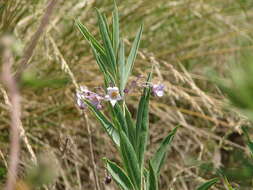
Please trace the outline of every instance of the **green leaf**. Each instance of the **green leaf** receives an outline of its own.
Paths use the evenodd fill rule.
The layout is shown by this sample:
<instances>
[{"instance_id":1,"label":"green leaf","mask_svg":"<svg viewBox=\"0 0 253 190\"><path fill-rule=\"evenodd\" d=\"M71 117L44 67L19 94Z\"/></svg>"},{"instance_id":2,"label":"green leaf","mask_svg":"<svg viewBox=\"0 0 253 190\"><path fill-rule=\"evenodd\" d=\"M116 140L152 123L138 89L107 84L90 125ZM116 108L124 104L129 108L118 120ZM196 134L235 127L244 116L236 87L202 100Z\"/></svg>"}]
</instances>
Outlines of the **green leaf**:
<instances>
[{"instance_id":1,"label":"green leaf","mask_svg":"<svg viewBox=\"0 0 253 190\"><path fill-rule=\"evenodd\" d=\"M149 101L151 88L149 87L148 87L144 89L142 96L139 103L137 115L136 128L136 151L139 163L141 168L143 167L144 158L144 154L145 152L148 139L149 121ZM149 82L151 78L151 73L150 73L147 81Z\"/></svg>"},{"instance_id":2,"label":"green leaf","mask_svg":"<svg viewBox=\"0 0 253 190\"><path fill-rule=\"evenodd\" d=\"M108 87L110 83L116 84L115 83L115 81L113 77L109 71L107 70L103 60L99 53L98 53L93 45L94 44L90 44L92 48L93 52L93 54L95 58L100 70L104 75L105 83L106 87Z\"/></svg>"},{"instance_id":3,"label":"green leaf","mask_svg":"<svg viewBox=\"0 0 253 190\"><path fill-rule=\"evenodd\" d=\"M203 184L196 189L198 190L207 190L211 187L218 182L219 179L218 178L214 178L214 179L208 181Z\"/></svg>"},{"instance_id":4,"label":"green leaf","mask_svg":"<svg viewBox=\"0 0 253 190\"><path fill-rule=\"evenodd\" d=\"M121 108L117 102L114 107L112 109L114 113L113 113L120 125L120 129L124 131L128 138L128 134L129 134L127 125L124 114Z\"/></svg>"},{"instance_id":5,"label":"green leaf","mask_svg":"<svg viewBox=\"0 0 253 190\"><path fill-rule=\"evenodd\" d=\"M88 106L90 110L94 114L97 119L102 125L105 130L111 138L115 144L119 147L120 146L120 142L119 135L117 130L112 124L105 116L105 115L90 103L89 101L85 100L85 102Z\"/></svg>"},{"instance_id":6,"label":"green leaf","mask_svg":"<svg viewBox=\"0 0 253 190\"><path fill-rule=\"evenodd\" d=\"M124 83L126 71L125 64L125 50L123 41L121 39L119 47L119 70L120 86L120 90L122 97L124 94L124 87L125 89Z\"/></svg>"},{"instance_id":7,"label":"green leaf","mask_svg":"<svg viewBox=\"0 0 253 190\"><path fill-rule=\"evenodd\" d=\"M160 172L160 170L163 164L169 147L174 137L177 130L177 126L173 131L169 133L167 137L165 137L165 138L161 144L159 148L152 158L151 161L152 164L156 173L157 173L158 176Z\"/></svg>"},{"instance_id":8,"label":"green leaf","mask_svg":"<svg viewBox=\"0 0 253 190\"><path fill-rule=\"evenodd\" d=\"M158 190L158 184L156 172L155 172L151 162L149 162L149 171L148 180L149 178L148 185L149 185L147 190Z\"/></svg>"},{"instance_id":9,"label":"green leaf","mask_svg":"<svg viewBox=\"0 0 253 190\"><path fill-rule=\"evenodd\" d=\"M142 33L143 29L143 26L141 26L137 33L134 41L131 48L130 53L127 60L126 67L126 73L123 84L123 88L125 88L127 81L131 73L133 68L134 62L135 61L139 46Z\"/></svg>"},{"instance_id":10,"label":"green leaf","mask_svg":"<svg viewBox=\"0 0 253 190\"><path fill-rule=\"evenodd\" d=\"M141 172L136 154L133 147L125 133L121 131L119 131L120 135L120 148L123 161L126 171L134 186L136 190L140 190L141 188Z\"/></svg>"},{"instance_id":11,"label":"green leaf","mask_svg":"<svg viewBox=\"0 0 253 190\"><path fill-rule=\"evenodd\" d=\"M128 128L129 135L129 139L135 150L136 135L135 137L136 134L135 125L135 124L132 118L132 116L130 112L127 107L126 105L125 108L125 115L126 121Z\"/></svg>"},{"instance_id":12,"label":"green leaf","mask_svg":"<svg viewBox=\"0 0 253 190\"><path fill-rule=\"evenodd\" d=\"M103 43L108 61L110 64L111 71L112 69L114 73L114 76L116 76L116 59L112 45L111 38L110 40L110 35L107 22L106 23L105 16L104 18L98 10L97 11L98 19L99 29L100 27L100 32L103 42Z\"/></svg>"},{"instance_id":13,"label":"green leaf","mask_svg":"<svg viewBox=\"0 0 253 190\"><path fill-rule=\"evenodd\" d=\"M117 55L117 51L119 46L119 41L120 37L119 32L120 34L119 22L119 18L117 6L115 1L114 0L114 4L113 19L113 46L115 54Z\"/></svg>"},{"instance_id":14,"label":"green leaf","mask_svg":"<svg viewBox=\"0 0 253 190\"><path fill-rule=\"evenodd\" d=\"M88 30L80 21L77 20L75 21L76 25L80 31L87 41L91 42L92 44L99 53L105 55L105 52L103 47L102 46L94 37Z\"/></svg>"},{"instance_id":15,"label":"green leaf","mask_svg":"<svg viewBox=\"0 0 253 190\"><path fill-rule=\"evenodd\" d=\"M108 171L111 175L112 177L122 189L126 190L130 190L134 189L134 188L129 178L125 173L123 169L119 167L116 163L113 162L108 160L109 159L105 159L106 163L106 166Z\"/></svg>"}]
</instances>

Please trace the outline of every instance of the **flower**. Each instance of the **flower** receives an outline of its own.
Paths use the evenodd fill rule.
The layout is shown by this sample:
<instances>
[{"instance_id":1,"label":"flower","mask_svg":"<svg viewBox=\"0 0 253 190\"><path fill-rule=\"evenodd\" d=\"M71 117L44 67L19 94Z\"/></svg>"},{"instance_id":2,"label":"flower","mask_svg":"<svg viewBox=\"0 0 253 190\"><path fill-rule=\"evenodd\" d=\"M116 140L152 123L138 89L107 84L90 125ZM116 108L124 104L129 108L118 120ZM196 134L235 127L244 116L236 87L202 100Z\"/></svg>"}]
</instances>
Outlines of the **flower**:
<instances>
[{"instance_id":1,"label":"flower","mask_svg":"<svg viewBox=\"0 0 253 190\"><path fill-rule=\"evenodd\" d=\"M83 110L87 108L87 106L84 102L84 100L83 102L84 96L79 92L76 93L76 98L77 104L79 107L79 108Z\"/></svg>"},{"instance_id":2,"label":"flower","mask_svg":"<svg viewBox=\"0 0 253 190\"><path fill-rule=\"evenodd\" d=\"M98 109L102 109L102 107L101 102L104 98L93 92L90 92L89 95L85 96L85 99L86 97L89 101L90 99L91 104L92 104Z\"/></svg>"},{"instance_id":3,"label":"flower","mask_svg":"<svg viewBox=\"0 0 253 190\"><path fill-rule=\"evenodd\" d=\"M122 97L120 96L118 87L108 87L107 90L107 96L106 94L105 98L108 102L109 100L113 107L114 105L115 107L116 102L122 99Z\"/></svg>"},{"instance_id":4,"label":"flower","mask_svg":"<svg viewBox=\"0 0 253 190\"><path fill-rule=\"evenodd\" d=\"M156 84L152 85L152 91L154 95L158 97L162 97L164 94L164 90L165 86L162 84Z\"/></svg>"},{"instance_id":5,"label":"flower","mask_svg":"<svg viewBox=\"0 0 253 190\"><path fill-rule=\"evenodd\" d=\"M104 99L103 97L93 92L88 90L86 87L82 86L81 85L79 93L78 91L77 94L77 102L78 106L82 109L85 109L83 108L88 106L82 101L85 99L89 100L91 104L95 106L98 109L102 109L101 101Z\"/></svg>"}]
</instances>

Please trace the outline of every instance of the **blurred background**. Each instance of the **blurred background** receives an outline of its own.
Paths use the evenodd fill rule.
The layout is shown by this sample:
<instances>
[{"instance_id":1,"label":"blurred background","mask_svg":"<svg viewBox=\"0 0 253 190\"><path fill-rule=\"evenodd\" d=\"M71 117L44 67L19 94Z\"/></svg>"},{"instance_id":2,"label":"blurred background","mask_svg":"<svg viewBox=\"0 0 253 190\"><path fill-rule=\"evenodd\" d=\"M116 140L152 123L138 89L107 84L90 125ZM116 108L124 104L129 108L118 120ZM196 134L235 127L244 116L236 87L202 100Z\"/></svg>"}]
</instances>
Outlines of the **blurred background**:
<instances>
[{"instance_id":1,"label":"blurred background","mask_svg":"<svg viewBox=\"0 0 253 190\"><path fill-rule=\"evenodd\" d=\"M117 2L120 14L122 35L128 49L133 40L139 26L144 22L144 32L132 78L133 81L139 74L146 76L148 70L154 65L154 82L163 82L166 86L166 94L162 99L151 99L150 127L151 131L149 149L151 154L164 137L177 125L181 126L174 140L165 166L162 170L160 184L161 189L186 190L193 190L200 184L217 175L216 168L223 168L232 184L240 189L252 189L253 162L249 160L244 136L241 131L241 126L248 126L249 122L246 117L237 110L231 107L226 95L214 81L213 77L229 80L231 69L245 63L245 52L250 54L253 48L252 22L253 18L253 1L249 0L144 0L121 0ZM87 112L88 120L83 119L75 103L75 88L73 81L81 85L85 85L92 89L102 85L103 81L102 76L98 71L90 48L75 25L75 19L79 20L90 30L92 34L99 38L95 7L103 12L111 19L111 13L113 6L113 0L70 0L66 1L58 1L52 12L47 28L43 33L23 74L20 84L20 90L22 97L22 122L28 142L21 141L21 161L19 168L17 190L29 190L29 184L39 185L47 182L48 186L41 186L41 189L58 190L72 190L95 189L92 162L89 145L89 137L92 137L95 161L101 189L112 190L116 189L115 183L104 184L104 180L107 175L102 159L104 156L117 162L118 156L117 151L93 116ZM6 34L13 36L14 70L18 72L21 68L19 64L25 50L39 26L48 2L44 0L10 0L0 2L0 37ZM1 84L0 103L0 187L4 184L6 177L9 146L9 127L10 123L8 103L5 88ZM127 99L131 111L135 116L138 99L138 92ZM221 181L213 189L225 189ZM34 157L39 160L40 165L35 167L33 161ZM34 155L27 148L27 143L31 145ZM91 136L87 130L87 124L91 129Z\"/></svg>"}]
</instances>

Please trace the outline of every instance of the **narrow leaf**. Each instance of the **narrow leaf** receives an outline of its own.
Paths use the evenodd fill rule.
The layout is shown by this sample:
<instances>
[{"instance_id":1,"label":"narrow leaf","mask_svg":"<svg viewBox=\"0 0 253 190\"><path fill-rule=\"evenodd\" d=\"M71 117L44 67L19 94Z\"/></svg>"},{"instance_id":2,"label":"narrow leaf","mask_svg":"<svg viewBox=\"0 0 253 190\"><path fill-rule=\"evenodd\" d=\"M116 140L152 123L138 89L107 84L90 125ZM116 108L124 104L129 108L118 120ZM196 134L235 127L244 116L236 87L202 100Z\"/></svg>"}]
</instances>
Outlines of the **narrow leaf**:
<instances>
[{"instance_id":1,"label":"narrow leaf","mask_svg":"<svg viewBox=\"0 0 253 190\"><path fill-rule=\"evenodd\" d=\"M125 62L125 50L123 41L121 39L119 47L119 68L120 88L121 93L122 97L124 93L124 87L125 89L124 82L126 73Z\"/></svg>"},{"instance_id":2,"label":"narrow leaf","mask_svg":"<svg viewBox=\"0 0 253 190\"><path fill-rule=\"evenodd\" d=\"M149 184L148 190L158 190L158 184L156 172L155 172L153 167L150 161L149 163L149 180L148 184Z\"/></svg>"},{"instance_id":3,"label":"narrow leaf","mask_svg":"<svg viewBox=\"0 0 253 190\"><path fill-rule=\"evenodd\" d=\"M136 127L136 151L139 163L141 168L143 167L144 158L144 154L145 152L148 139L149 121L149 101L151 88L149 87L148 87L144 89L142 96L139 103L137 116ZM147 81L149 82L151 78L151 74L149 74L148 79Z\"/></svg>"},{"instance_id":4,"label":"narrow leaf","mask_svg":"<svg viewBox=\"0 0 253 190\"><path fill-rule=\"evenodd\" d=\"M80 31L87 41L90 41L99 53L104 54L105 54L104 48L102 46L94 37L88 30L80 21L77 20L75 21L76 25Z\"/></svg>"},{"instance_id":5,"label":"narrow leaf","mask_svg":"<svg viewBox=\"0 0 253 190\"><path fill-rule=\"evenodd\" d=\"M198 190L207 190L211 187L218 182L219 179L218 178L214 178L214 179L208 181L203 184L196 189Z\"/></svg>"},{"instance_id":6,"label":"narrow leaf","mask_svg":"<svg viewBox=\"0 0 253 190\"><path fill-rule=\"evenodd\" d=\"M103 42L103 43L105 50L107 56L110 64L111 69L114 71L114 76L116 76L116 58L113 50L112 43L110 38L110 34L108 28L108 26L105 19L97 9L98 20L100 31Z\"/></svg>"},{"instance_id":7,"label":"narrow leaf","mask_svg":"<svg viewBox=\"0 0 253 190\"><path fill-rule=\"evenodd\" d=\"M135 189L141 189L141 172L136 154L133 147L124 132L120 131L120 148L122 157L127 174L131 180L134 185Z\"/></svg>"},{"instance_id":8,"label":"narrow leaf","mask_svg":"<svg viewBox=\"0 0 253 190\"><path fill-rule=\"evenodd\" d=\"M117 51L119 46L119 39L120 37L119 32L120 34L119 30L120 32L119 25L119 18L117 6L115 2L114 3L113 19L113 46L115 54L117 55Z\"/></svg>"},{"instance_id":9,"label":"narrow leaf","mask_svg":"<svg viewBox=\"0 0 253 190\"><path fill-rule=\"evenodd\" d=\"M125 117L121 108L117 102L114 107L112 109L116 118L120 125L120 129L125 132L125 133L127 136L128 138L128 133L129 135L128 130L127 124L125 118Z\"/></svg>"},{"instance_id":10,"label":"narrow leaf","mask_svg":"<svg viewBox=\"0 0 253 190\"><path fill-rule=\"evenodd\" d=\"M90 111L92 111L92 112L98 120L102 125L105 130L111 138L115 144L119 147L120 146L119 135L117 130L112 124L105 116L104 114L95 107L88 101L85 101L85 102L89 107Z\"/></svg>"},{"instance_id":11,"label":"narrow leaf","mask_svg":"<svg viewBox=\"0 0 253 190\"><path fill-rule=\"evenodd\" d=\"M117 182L122 189L127 190L133 190L134 188L129 178L125 173L123 169L121 168L115 163L106 159L105 159L106 161L106 165L107 169L111 175L113 179Z\"/></svg>"},{"instance_id":12,"label":"narrow leaf","mask_svg":"<svg viewBox=\"0 0 253 190\"><path fill-rule=\"evenodd\" d=\"M123 84L124 88L126 84L129 76L131 74L134 63L134 61L135 61L139 46L142 33L143 29L143 27L142 25L137 33L134 41L131 48L130 53L127 60L126 67L126 74L124 82L124 86Z\"/></svg>"},{"instance_id":13,"label":"narrow leaf","mask_svg":"<svg viewBox=\"0 0 253 190\"><path fill-rule=\"evenodd\" d=\"M166 155L166 154L171 143L177 130L177 128L176 128L174 129L173 130L173 131L169 133L167 137L164 139L159 148L152 158L151 161L152 164L156 173L157 173L158 176L160 171L160 170L164 162Z\"/></svg>"},{"instance_id":14,"label":"narrow leaf","mask_svg":"<svg viewBox=\"0 0 253 190\"><path fill-rule=\"evenodd\" d=\"M136 137L135 134L136 136L136 130L134 122L132 118L132 116L130 112L127 107L126 105L125 108L125 115L126 121L128 128L129 135L129 139L131 143L135 150L136 146L135 148Z\"/></svg>"}]
</instances>

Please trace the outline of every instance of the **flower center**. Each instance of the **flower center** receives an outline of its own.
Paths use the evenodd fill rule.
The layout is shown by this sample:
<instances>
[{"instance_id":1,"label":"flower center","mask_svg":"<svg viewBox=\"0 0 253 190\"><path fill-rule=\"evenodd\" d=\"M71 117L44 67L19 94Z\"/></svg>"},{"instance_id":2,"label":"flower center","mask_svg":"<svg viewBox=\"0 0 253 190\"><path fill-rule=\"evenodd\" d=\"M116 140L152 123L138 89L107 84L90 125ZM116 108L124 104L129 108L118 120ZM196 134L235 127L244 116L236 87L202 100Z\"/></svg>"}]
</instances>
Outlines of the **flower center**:
<instances>
[{"instance_id":1,"label":"flower center","mask_svg":"<svg viewBox=\"0 0 253 190\"><path fill-rule=\"evenodd\" d=\"M111 94L111 98L115 99L116 97L117 99L118 93L117 91L113 91Z\"/></svg>"}]
</instances>

